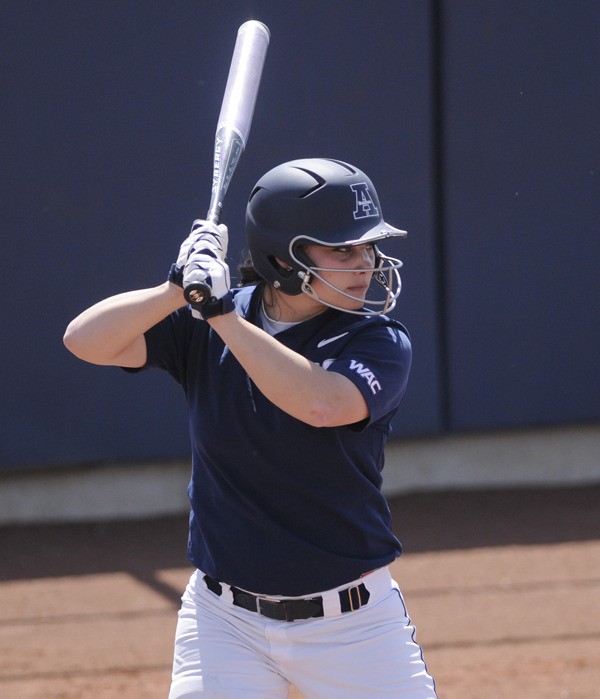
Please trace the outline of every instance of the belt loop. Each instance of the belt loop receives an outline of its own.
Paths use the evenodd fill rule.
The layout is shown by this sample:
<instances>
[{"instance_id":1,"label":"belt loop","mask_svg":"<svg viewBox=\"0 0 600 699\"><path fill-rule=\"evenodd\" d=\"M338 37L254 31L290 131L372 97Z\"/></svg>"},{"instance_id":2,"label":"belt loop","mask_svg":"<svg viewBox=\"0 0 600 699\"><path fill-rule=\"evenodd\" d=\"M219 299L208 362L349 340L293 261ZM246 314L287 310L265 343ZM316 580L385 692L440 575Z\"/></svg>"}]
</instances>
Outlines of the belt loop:
<instances>
[{"instance_id":1,"label":"belt loop","mask_svg":"<svg viewBox=\"0 0 600 699\"><path fill-rule=\"evenodd\" d=\"M204 575L203 578L207 588L212 592L218 596L222 596L222 585L216 580L208 575Z\"/></svg>"},{"instance_id":2,"label":"belt loop","mask_svg":"<svg viewBox=\"0 0 600 699\"><path fill-rule=\"evenodd\" d=\"M351 611L355 611L366 605L370 597L370 594L363 582L358 585L346 589L339 592L340 604L340 608L343 613Z\"/></svg>"}]
</instances>

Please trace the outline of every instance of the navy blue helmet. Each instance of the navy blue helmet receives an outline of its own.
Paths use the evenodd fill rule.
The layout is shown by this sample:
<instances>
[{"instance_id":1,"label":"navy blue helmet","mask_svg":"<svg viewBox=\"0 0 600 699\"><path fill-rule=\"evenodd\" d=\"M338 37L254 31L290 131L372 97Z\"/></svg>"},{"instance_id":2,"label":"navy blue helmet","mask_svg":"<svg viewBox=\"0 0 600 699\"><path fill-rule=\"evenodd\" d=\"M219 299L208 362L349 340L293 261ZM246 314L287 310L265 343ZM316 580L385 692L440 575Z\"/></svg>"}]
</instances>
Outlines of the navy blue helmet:
<instances>
[{"instance_id":1,"label":"navy blue helmet","mask_svg":"<svg viewBox=\"0 0 600 699\"><path fill-rule=\"evenodd\" d=\"M303 292L317 299L310 280L315 277L332 286L318 274L324 270L317 267L302 248L307 244L317 244L332 247L372 244L376 254L373 281L383 292L383 298L367 298L364 303L374 307L351 312L369 316L384 313L393 308L401 288L399 269L403 264L400 260L383 255L375 243L388 238L405 236L406 232L384 222L377 193L371 181L362 171L347 163L334 159L312 158L291 161L275 167L260 178L250 195L246 215L246 236L254 268L261 277L286 294L295 295Z\"/></svg>"}]
</instances>

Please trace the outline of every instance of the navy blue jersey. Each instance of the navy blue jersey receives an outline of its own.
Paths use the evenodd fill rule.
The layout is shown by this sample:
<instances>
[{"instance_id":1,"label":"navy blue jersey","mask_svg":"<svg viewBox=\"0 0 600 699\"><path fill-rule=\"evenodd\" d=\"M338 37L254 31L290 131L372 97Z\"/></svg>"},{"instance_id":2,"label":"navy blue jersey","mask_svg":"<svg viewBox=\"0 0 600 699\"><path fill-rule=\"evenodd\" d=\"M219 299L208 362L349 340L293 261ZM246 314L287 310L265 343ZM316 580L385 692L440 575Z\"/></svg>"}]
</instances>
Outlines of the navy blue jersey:
<instances>
[{"instance_id":1,"label":"navy blue jersey","mask_svg":"<svg viewBox=\"0 0 600 699\"><path fill-rule=\"evenodd\" d=\"M192 454L192 474L189 489L191 508L188 552L191 563L216 579L257 593L297 596L335 587L394 560L401 552L401 545L392 532L389 507L380 491L384 461L384 446L390 431L390 422L405 392L411 361L411 345L403 325L383 316L366 317L330 310L276 334L277 340L312 361L348 377L358 387L367 402L370 418L350 426L316 428L292 417L266 399L210 325L192 317L188 307L173 314L146 332L147 365L166 369L182 386L187 397ZM237 313L260 327L261 286L234 290Z\"/></svg>"}]
</instances>

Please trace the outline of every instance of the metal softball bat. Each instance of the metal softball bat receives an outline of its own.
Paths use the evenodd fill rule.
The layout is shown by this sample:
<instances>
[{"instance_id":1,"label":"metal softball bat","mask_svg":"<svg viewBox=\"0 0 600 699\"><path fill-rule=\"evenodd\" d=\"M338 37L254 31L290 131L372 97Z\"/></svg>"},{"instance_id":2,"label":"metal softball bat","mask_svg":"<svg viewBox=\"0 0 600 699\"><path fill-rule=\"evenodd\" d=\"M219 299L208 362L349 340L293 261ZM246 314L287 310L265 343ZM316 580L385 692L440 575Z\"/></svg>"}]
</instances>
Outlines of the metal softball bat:
<instances>
[{"instance_id":1,"label":"metal softball bat","mask_svg":"<svg viewBox=\"0 0 600 699\"><path fill-rule=\"evenodd\" d=\"M270 31L266 25L256 20L249 20L239 27L215 134L212 186L209 208L206 219L217 224L220 219L224 198L240 158L245 149L252 121L258 91L270 38ZM208 284L200 282L184 285L184 294L187 301L191 303L200 304L208 302L211 297L211 290Z\"/></svg>"}]
</instances>

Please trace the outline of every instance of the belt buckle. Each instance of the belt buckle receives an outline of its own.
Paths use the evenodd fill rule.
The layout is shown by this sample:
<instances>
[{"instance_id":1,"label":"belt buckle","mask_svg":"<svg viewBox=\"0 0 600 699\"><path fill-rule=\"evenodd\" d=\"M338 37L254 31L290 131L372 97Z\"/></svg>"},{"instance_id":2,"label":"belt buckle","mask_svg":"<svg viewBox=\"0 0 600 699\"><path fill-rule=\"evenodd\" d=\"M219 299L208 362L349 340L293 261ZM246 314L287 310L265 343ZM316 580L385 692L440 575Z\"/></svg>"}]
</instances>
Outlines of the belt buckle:
<instances>
[{"instance_id":1,"label":"belt buckle","mask_svg":"<svg viewBox=\"0 0 600 699\"><path fill-rule=\"evenodd\" d=\"M350 611L354 611L361 608L361 603L360 592L358 586L348 588L348 596L350 607ZM355 603L353 594L357 598Z\"/></svg>"},{"instance_id":2,"label":"belt buckle","mask_svg":"<svg viewBox=\"0 0 600 699\"><path fill-rule=\"evenodd\" d=\"M340 604L341 612L343 613L356 611L360 609L368 603L370 596L369 592L365 585L362 582L357 585L345 589L339 592Z\"/></svg>"}]
</instances>

